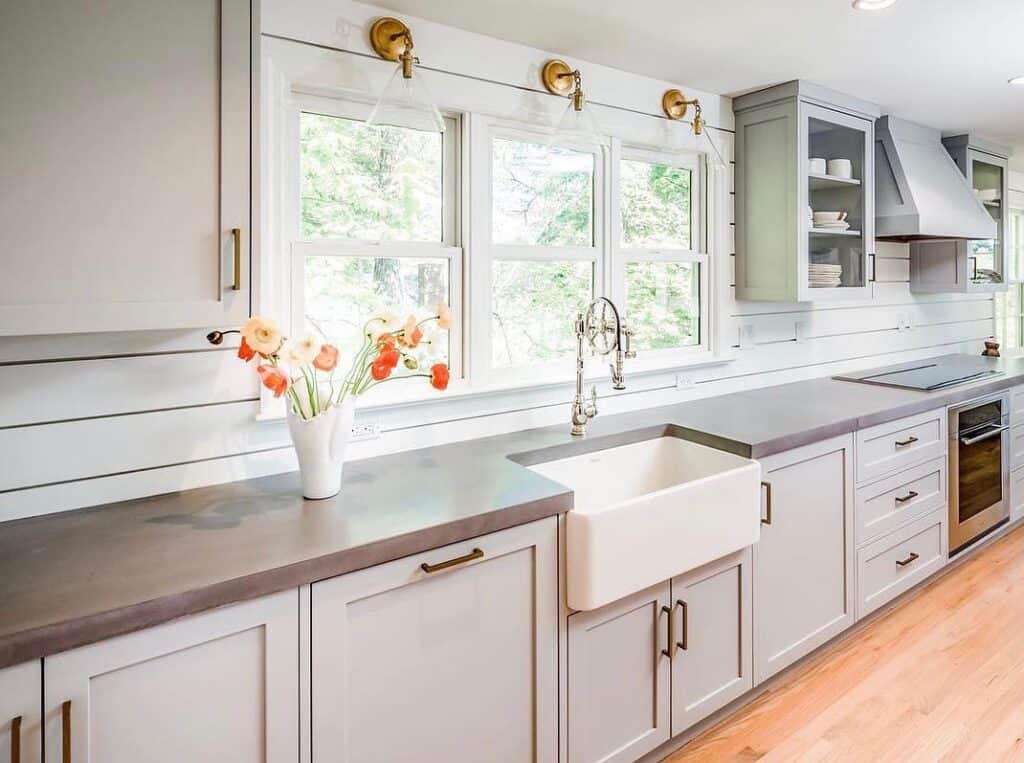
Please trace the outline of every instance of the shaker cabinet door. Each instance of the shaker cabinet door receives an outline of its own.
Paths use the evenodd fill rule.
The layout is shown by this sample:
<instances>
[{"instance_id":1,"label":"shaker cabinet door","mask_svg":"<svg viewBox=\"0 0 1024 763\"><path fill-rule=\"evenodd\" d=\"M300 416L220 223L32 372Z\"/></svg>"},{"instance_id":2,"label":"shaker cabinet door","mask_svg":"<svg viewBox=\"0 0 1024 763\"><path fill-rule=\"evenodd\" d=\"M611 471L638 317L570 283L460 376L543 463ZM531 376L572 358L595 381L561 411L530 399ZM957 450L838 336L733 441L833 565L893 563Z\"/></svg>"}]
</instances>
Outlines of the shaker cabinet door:
<instances>
[{"instance_id":1,"label":"shaker cabinet door","mask_svg":"<svg viewBox=\"0 0 1024 763\"><path fill-rule=\"evenodd\" d=\"M291 590L215 610L54 655L44 659L45 757L47 763L222 763L227 762L295 763L299 742L299 681L298 592Z\"/></svg>"},{"instance_id":2,"label":"shaker cabinet door","mask_svg":"<svg viewBox=\"0 0 1024 763\"><path fill-rule=\"evenodd\" d=\"M753 546L754 636L755 679L757 684L796 661L850 626L855 616L852 452L853 436L846 435L762 459L766 502L760 540Z\"/></svg>"},{"instance_id":3,"label":"shaker cabinet door","mask_svg":"<svg viewBox=\"0 0 1024 763\"><path fill-rule=\"evenodd\" d=\"M751 636L752 632L751 552L749 548L672 579L672 607L677 637L672 658L672 734L677 735L752 688L753 680Z\"/></svg>"},{"instance_id":4,"label":"shaker cabinet door","mask_svg":"<svg viewBox=\"0 0 1024 763\"><path fill-rule=\"evenodd\" d=\"M570 763L630 763L669 739L670 733L670 616L670 586L667 581L594 610L574 613L568 619L568 756Z\"/></svg>"},{"instance_id":5,"label":"shaker cabinet door","mask_svg":"<svg viewBox=\"0 0 1024 763\"><path fill-rule=\"evenodd\" d=\"M0 763L41 763L41 740L42 678L41 661L37 660L31 662L0 669Z\"/></svg>"},{"instance_id":6,"label":"shaker cabinet door","mask_svg":"<svg viewBox=\"0 0 1024 763\"><path fill-rule=\"evenodd\" d=\"M557 754L557 519L549 518L313 584L311 595L312 760L334 763L452 761L488 760L497 763L555 763Z\"/></svg>"},{"instance_id":7,"label":"shaker cabinet door","mask_svg":"<svg viewBox=\"0 0 1024 763\"><path fill-rule=\"evenodd\" d=\"M241 322L249 311L249 244L251 141L250 98L253 38L251 0L105 0L101 3L60 0L10 0L0 4L0 143L0 173L5 187L0 212L0 240L5 273L0 282L0 335L197 327Z\"/></svg>"}]
</instances>

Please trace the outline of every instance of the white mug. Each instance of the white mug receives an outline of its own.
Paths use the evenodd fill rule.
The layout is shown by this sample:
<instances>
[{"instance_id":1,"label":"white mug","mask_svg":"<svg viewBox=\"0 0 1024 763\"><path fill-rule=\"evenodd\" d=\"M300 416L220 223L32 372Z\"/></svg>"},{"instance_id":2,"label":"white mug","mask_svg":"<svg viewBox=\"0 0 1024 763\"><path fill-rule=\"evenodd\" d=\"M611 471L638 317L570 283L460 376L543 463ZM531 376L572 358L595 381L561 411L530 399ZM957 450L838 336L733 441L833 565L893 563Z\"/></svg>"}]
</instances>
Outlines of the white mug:
<instances>
[{"instance_id":1,"label":"white mug","mask_svg":"<svg viewBox=\"0 0 1024 763\"><path fill-rule=\"evenodd\" d=\"M852 178L852 162L848 159L832 159L827 161L827 174L833 176L843 178Z\"/></svg>"},{"instance_id":2,"label":"white mug","mask_svg":"<svg viewBox=\"0 0 1024 763\"><path fill-rule=\"evenodd\" d=\"M809 158L809 172L812 174L817 174L821 175L826 174L826 160L823 158Z\"/></svg>"}]
</instances>

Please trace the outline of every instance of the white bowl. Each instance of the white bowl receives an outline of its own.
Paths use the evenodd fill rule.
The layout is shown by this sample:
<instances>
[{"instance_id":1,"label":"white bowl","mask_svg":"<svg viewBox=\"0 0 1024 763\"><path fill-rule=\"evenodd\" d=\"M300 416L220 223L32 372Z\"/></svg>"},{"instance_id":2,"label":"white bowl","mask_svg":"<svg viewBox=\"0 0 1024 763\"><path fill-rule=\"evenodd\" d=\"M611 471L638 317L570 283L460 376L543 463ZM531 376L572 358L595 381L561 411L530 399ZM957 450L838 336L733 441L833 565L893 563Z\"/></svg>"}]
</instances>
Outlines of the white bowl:
<instances>
[{"instance_id":1,"label":"white bowl","mask_svg":"<svg viewBox=\"0 0 1024 763\"><path fill-rule=\"evenodd\" d=\"M844 221L847 215L846 211L813 211L813 221L815 224L824 223L838 223Z\"/></svg>"}]
</instances>

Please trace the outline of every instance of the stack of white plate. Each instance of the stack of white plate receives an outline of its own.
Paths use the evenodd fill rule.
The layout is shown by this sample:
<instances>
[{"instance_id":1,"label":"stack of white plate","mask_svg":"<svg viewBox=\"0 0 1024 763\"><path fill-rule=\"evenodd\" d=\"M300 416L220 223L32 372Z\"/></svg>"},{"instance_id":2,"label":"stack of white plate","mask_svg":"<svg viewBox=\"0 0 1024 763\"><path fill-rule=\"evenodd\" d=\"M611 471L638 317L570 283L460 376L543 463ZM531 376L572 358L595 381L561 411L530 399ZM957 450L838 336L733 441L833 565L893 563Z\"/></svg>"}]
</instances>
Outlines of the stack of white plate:
<instances>
[{"instance_id":1,"label":"stack of white plate","mask_svg":"<svg viewBox=\"0 0 1024 763\"><path fill-rule=\"evenodd\" d=\"M837 287L841 285L842 265L822 264L811 263L808 267L809 273L809 287L814 288Z\"/></svg>"}]
</instances>

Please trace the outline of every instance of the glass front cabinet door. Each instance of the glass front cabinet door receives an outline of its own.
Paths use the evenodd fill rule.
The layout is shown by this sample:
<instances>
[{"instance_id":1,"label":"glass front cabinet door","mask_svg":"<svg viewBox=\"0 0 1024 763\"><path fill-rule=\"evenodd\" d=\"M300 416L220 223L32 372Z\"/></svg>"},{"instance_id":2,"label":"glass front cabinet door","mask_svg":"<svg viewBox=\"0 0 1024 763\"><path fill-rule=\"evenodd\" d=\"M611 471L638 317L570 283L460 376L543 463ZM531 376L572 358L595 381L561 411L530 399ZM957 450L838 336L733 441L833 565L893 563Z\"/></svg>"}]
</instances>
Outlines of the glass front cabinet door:
<instances>
[{"instance_id":1,"label":"glass front cabinet door","mask_svg":"<svg viewBox=\"0 0 1024 763\"><path fill-rule=\"evenodd\" d=\"M1009 230L1008 189L1008 163L1013 150L970 134L945 137L943 143L972 188L977 199L997 223L997 233L995 239L967 241L967 272L966 283L970 291L1005 291L1007 278L1006 255Z\"/></svg>"},{"instance_id":2,"label":"glass front cabinet door","mask_svg":"<svg viewBox=\"0 0 1024 763\"><path fill-rule=\"evenodd\" d=\"M878 107L806 82L794 81L735 99L736 145L736 295L738 299L793 302L822 301L870 297L872 256L874 252L874 139L875 121L880 114Z\"/></svg>"}]
</instances>

